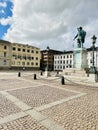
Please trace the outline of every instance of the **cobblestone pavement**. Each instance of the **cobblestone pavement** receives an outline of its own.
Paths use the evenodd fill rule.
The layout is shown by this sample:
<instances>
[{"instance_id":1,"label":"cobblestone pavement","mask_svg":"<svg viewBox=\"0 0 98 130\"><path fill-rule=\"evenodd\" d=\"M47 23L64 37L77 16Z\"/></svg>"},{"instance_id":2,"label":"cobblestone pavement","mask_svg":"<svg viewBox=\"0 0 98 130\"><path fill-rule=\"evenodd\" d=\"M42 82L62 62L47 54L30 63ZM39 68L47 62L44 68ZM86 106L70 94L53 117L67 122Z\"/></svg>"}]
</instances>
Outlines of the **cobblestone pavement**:
<instances>
[{"instance_id":1,"label":"cobblestone pavement","mask_svg":"<svg viewBox=\"0 0 98 130\"><path fill-rule=\"evenodd\" d=\"M20 109L16 106L9 100L4 97L4 96L0 94L0 118L2 118L9 115L20 112L22 110Z\"/></svg>"},{"instance_id":2,"label":"cobblestone pavement","mask_svg":"<svg viewBox=\"0 0 98 130\"><path fill-rule=\"evenodd\" d=\"M32 107L38 107L42 105L57 101L61 99L62 99L66 98L70 96L76 95L76 93L73 93L69 91L66 92L66 91L58 89L58 88L49 87L47 84L47 86L45 85L41 85L37 87L24 88L23 90L23 88L21 89L10 91L7 92L10 93L12 95L13 95L18 98L22 101L28 105Z\"/></svg>"},{"instance_id":3,"label":"cobblestone pavement","mask_svg":"<svg viewBox=\"0 0 98 130\"><path fill-rule=\"evenodd\" d=\"M48 130L48 129L44 127L44 126L39 123L34 119L30 116L27 116L13 121L11 122L10 122L0 125L0 130Z\"/></svg>"},{"instance_id":4,"label":"cobblestone pavement","mask_svg":"<svg viewBox=\"0 0 98 130\"><path fill-rule=\"evenodd\" d=\"M96 126L98 125L98 101L96 103L96 99L97 101L98 99L98 93L94 93L96 94L88 95L84 96L70 101L57 106L55 106L46 110L42 111L42 113L46 115L56 122L57 123L62 126L67 130L67 129L76 130L96 130Z\"/></svg>"},{"instance_id":5,"label":"cobblestone pavement","mask_svg":"<svg viewBox=\"0 0 98 130\"><path fill-rule=\"evenodd\" d=\"M36 84L33 83L33 84L30 82L28 82L24 80L23 83L20 79L14 78L16 79L0 79L0 83L2 83L2 86L0 86L0 90L4 90L8 89L6 90L11 89L20 88L30 86L28 87L33 87L34 85L34 88Z\"/></svg>"},{"instance_id":6,"label":"cobblestone pavement","mask_svg":"<svg viewBox=\"0 0 98 130\"><path fill-rule=\"evenodd\" d=\"M17 77L16 73L11 72L13 73L9 74L11 73L0 73L0 130L98 130L98 89L97 87L81 85L70 82L69 84L68 81L65 85L61 85L60 80L60 78L54 77L48 78L40 77L36 80L33 79L32 73L27 73L25 74L21 77Z\"/></svg>"}]
</instances>

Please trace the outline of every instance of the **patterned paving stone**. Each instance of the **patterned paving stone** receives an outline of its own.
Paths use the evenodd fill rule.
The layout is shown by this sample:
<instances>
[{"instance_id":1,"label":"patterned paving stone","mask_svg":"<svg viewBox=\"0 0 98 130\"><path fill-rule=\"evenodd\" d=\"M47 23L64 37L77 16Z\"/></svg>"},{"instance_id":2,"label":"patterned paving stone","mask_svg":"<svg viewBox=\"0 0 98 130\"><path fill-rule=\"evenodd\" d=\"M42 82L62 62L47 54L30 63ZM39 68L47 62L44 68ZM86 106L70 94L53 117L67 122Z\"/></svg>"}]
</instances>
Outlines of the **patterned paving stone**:
<instances>
[{"instance_id":1,"label":"patterned paving stone","mask_svg":"<svg viewBox=\"0 0 98 130\"><path fill-rule=\"evenodd\" d=\"M21 110L10 101L4 97L4 96L0 94L0 118L2 118L9 115L20 112Z\"/></svg>"},{"instance_id":2,"label":"patterned paving stone","mask_svg":"<svg viewBox=\"0 0 98 130\"><path fill-rule=\"evenodd\" d=\"M0 83L3 85L0 85L0 90L12 89L26 87L31 87L35 86L35 84L31 82L23 80L15 79L0 79Z\"/></svg>"},{"instance_id":3,"label":"patterned paving stone","mask_svg":"<svg viewBox=\"0 0 98 130\"><path fill-rule=\"evenodd\" d=\"M67 82L65 85L61 85L61 84L60 80L57 81L53 79L54 80L43 79L33 80L33 77L29 76L28 78L26 74L24 79L21 78L11 77L7 75L6 78L2 76L0 76L0 90L3 90L8 89L8 93L9 93L16 97L28 105L32 107L36 107L47 104L48 103L54 102L58 100L64 99L71 96L78 95L75 93L70 92L70 90L73 90L85 93L87 93L87 95L79 97L58 105L51 107L40 112L40 113L48 119L54 122L67 130L97 130L98 128L98 88L88 87L84 85L75 84L71 82L67 84ZM47 130L47 128L46 128L39 123L30 116L24 116L26 117L16 119L8 123L7 123L0 125L0 130ZM14 113L19 114L18 112L22 111L14 105L8 100L1 95L0 96L0 119L3 119L7 117L5 116L13 115ZM59 90L61 89L56 88L56 86L60 87L67 89L69 89L69 91ZM55 88L49 87L49 85L55 86ZM9 89L13 89L15 88L17 90L9 90ZM42 85L42 84L48 84L43 86ZM39 83L40 87L37 87ZM26 87L28 88L23 88Z\"/></svg>"},{"instance_id":4,"label":"patterned paving stone","mask_svg":"<svg viewBox=\"0 0 98 130\"><path fill-rule=\"evenodd\" d=\"M25 116L25 117L15 120L11 122L10 122L0 125L0 130L48 130L48 129L39 123L34 119L30 116Z\"/></svg>"},{"instance_id":5,"label":"patterned paving stone","mask_svg":"<svg viewBox=\"0 0 98 130\"><path fill-rule=\"evenodd\" d=\"M41 113L48 116L51 120L53 120L58 124L62 126L67 130L98 130L96 129L98 125L98 93L96 92L93 93L88 95L86 95L81 97L73 100L71 100L67 102L60 105L58 105L43 111Z\"/></svg>"},{"instance_id":6,"label":"patterned paving stone","mask_svg":"<svg viewBox=\"0 0 98 130\"><path fill-rule=\"evenodd\" d=\"M50 87L45 85L44 86L40 86L36 87L26 88L17 90L9 91L7 92L13 95L21 100L28 105L32 107L36 107L46 104L57 101L61 99L63 99L77 94L69 91L65 91L57 88Z\"/></svg>"}]
</instances>

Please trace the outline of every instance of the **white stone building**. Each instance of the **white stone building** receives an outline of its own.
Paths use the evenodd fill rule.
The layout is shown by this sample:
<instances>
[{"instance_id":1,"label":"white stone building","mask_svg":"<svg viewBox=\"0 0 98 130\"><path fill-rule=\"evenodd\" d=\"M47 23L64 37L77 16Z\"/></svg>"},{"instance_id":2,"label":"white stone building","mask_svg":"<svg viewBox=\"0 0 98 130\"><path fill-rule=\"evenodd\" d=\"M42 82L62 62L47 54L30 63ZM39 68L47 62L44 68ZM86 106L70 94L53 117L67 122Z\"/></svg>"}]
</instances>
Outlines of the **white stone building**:
<instances>
[{"instance_id":1,"label":"white stone building","mask_svg":"<svg viewBox=\"0 0 98 130\"><path fill-rule=\"evenodd\" d=\"M64 70L66 68L73 68L73 51L68 51L63 53L57 54L55 54L54 57L54 70Z\"/></svg>"},{"instance_id":2,"label":"white stone building","mask_svg":"<svg viewBox=\"0 0 98 130\"><path fill-rule=\"evenodd\" d=\"M93 55L92 48L88 48L87 51L87 56L88 68L90 68L92 66L93 58L92 59ZM98 69L98 47L96 47L94 53L94 64L97 69Z\"/></svg>"},{"instance_id":3,"label":"white stone building","mask_svg":"<svg viewBox=\"0 0 98 130\"><path fill-rule=\"evenodd\" d=\"M63 70L67 68L73 68L73 63L74 63L73 59L74 61L73 55L73 51L65 51L64 53L56 54L54 56L54 68L55 72L57 70ZM93 56L92 58L93 55L92 48L88 48L87 51L87 59L88 67L89 69L92 65L93 59L92 61ZM97 69L98 69L98 47L96 47L94 53L94 64Z\"/></svg>"}]
</instances>

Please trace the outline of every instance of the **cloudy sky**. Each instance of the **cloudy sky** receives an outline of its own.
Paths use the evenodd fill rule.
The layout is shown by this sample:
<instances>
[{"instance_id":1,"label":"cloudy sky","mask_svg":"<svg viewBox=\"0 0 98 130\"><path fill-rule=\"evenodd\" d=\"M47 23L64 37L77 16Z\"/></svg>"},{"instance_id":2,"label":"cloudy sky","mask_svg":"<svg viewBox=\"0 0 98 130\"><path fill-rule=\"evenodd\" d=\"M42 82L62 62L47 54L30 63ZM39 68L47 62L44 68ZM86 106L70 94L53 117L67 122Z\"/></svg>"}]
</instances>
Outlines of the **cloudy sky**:
<instances>
[{"instance_id":1,"label":"cloudy sky","mask_svg":"<svg viewBox=\"0 0 98 130\"><path fill-rule=\"evenodd\" d=\"M76 41L73 41L74 36L77 34L77 27L78 27L82 26L85 31L87 32L86 39L84 46L86 47L90 47L91 45L91 37L95 34L98 38L98 0L0 0L0 39L8 40L8 41L20 43L27 43L41 48L42 49L46 49L47 46L50 46L51 49L62 50L69 50L73 48L73 44L76 45ZM96 46L98 46L98 42L97 41Z\"/></svg>"}]
</instances>

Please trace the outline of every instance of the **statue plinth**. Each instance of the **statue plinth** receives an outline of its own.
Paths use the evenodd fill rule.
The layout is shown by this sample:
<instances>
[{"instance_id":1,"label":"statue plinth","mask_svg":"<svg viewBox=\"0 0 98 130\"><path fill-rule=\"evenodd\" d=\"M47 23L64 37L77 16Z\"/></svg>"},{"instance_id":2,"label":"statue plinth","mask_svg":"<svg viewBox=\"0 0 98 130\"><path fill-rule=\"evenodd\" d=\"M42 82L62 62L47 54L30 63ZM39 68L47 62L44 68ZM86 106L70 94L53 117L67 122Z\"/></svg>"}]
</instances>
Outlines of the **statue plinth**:
<instances>
[{"instance_id":1,"label":"statue plinth","mask_svg":"<svg viewBox=\"0 0 98 130\"><path fill-rule=\"evenodd\" d=\"M45 71L45 77L50 77L50 71L46 70Z\"/></svg>"},{"instance_id":2,"label":"statue plinth","mask_svg":"<svg viewBox=\"0 0 98 130\"><path fill-rule=\"evenodd\" d=\"M74 55L73 59L74 57L73 62L74 60L73 66L74 68L81 69L87 68L87 50L84 48L77 48L75 49L74 50Z\"/></svg>"}]
</instances>

